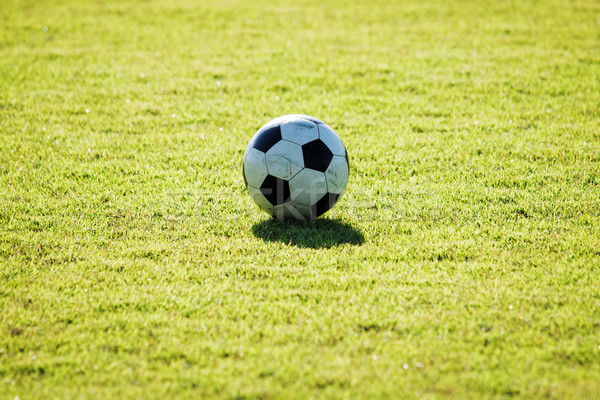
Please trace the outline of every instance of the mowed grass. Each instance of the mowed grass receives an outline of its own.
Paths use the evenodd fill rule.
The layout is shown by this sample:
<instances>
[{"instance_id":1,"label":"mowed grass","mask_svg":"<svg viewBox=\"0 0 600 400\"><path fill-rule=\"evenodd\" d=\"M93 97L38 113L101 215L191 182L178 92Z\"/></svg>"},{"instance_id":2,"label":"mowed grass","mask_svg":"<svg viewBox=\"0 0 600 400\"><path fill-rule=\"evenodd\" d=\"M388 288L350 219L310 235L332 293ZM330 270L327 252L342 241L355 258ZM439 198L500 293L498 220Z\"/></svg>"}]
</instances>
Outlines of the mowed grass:
<instances>
[{"instance_id":1,"label":"mowed grass","mask_svg":"<svg viewBox=\"0 0 600 400\"><path fill-rule=\"evenodd\" d=\"M240 398L594 398L600 393L600 6L597 1L290 1L53 1L5 0L0 9L0 398ZM240 162L248 140L260 126L278 115L303 112L324 120L338 131L350 153L351 176L347 191L334 209L315 222L272 222L252 202L243 185Z\"/></svg>"}]
</instances>

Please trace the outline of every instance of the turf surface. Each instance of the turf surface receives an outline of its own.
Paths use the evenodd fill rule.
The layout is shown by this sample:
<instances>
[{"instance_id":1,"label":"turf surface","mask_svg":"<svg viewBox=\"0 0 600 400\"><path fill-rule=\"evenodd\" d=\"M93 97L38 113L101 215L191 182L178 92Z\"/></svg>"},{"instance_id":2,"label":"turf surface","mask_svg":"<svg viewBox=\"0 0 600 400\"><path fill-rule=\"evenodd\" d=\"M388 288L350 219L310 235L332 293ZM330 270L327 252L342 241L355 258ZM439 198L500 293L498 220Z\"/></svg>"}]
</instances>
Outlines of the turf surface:
<instances>
[{"instance_id":1,"label":"turf surface","mask_svg":"<svg viewBox=\"0 0 600 400\"><path fill-rule=\"evenodd\" d=\"M0 399L59 398L338 398L591 398L600 393L600 9L599 1L309 1L56 1L4 0L0 10ZM351 176L348 190L334 209L315 222L274 222L256 208L242 185L241 160L246 144L256 129L272 118L287 113L307 113L328 122L340 134L350 154Z\"/></svg>"}]
</instances>

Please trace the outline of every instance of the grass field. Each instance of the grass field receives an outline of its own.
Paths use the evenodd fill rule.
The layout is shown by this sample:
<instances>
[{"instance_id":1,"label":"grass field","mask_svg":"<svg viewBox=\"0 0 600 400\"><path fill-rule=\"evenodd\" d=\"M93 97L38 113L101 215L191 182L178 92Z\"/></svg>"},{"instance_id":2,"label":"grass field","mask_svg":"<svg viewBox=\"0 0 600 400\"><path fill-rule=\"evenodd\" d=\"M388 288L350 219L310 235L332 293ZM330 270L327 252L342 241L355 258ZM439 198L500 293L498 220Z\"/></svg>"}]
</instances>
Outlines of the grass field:
<instances>
[{"instance_id":1,"label":"grass field","mask_svg":"<svg viewBox=\"0 0 600 400\"><path fill-rule=\"evenodd\" d=\"M231 0L65 1L2 0L0 10L0 399L219 398L223 399L332 398L599 398L600 386L600 2L594 0L404 1ZM329 123L342 136L350 156L351 176L347 191L336 207L319 220L307 223L272 221L254 205L244 187L241 169L242 153L254 132L271 118L288 113L311 114Z\"/></svg>"}]
</instances>

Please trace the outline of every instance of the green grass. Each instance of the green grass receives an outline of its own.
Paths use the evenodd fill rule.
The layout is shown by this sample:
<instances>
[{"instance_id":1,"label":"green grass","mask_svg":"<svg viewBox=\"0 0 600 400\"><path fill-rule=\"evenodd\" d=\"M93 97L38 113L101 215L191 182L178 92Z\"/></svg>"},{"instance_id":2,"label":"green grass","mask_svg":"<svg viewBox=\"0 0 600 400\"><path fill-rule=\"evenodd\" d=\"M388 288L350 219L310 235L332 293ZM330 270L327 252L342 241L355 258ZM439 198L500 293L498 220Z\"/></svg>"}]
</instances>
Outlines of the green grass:
<instances>
[{"instance_id":1,"label":"green grass","mask_svg":"<svg viewBox=\"0 0 600 400\"><path fill-rule=\"evenodd\" d=\"M238 398L592 398L600 393L600 2L583 0L419 1L188 1L60 1L4 0L0 10L0 398ZM266 121L287 113L306 113L325 120L340 134L350 154L351 176L346 194L324 218L308 223L270 221L252 202L243 185L240 160L249 138Z\"/></svg>"}]
</instances>

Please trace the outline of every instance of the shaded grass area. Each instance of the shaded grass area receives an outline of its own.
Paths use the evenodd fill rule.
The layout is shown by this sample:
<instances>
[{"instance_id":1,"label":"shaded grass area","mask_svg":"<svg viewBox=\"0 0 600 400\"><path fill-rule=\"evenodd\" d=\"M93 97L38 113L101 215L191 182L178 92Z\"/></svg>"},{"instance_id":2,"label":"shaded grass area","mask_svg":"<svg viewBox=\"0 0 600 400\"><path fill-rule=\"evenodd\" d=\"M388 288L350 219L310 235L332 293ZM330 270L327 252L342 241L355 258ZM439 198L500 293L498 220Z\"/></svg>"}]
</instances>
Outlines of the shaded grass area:
<instances>
[{"instance_id":1,"label":"shaded grass area","mask_svg":"<svg viewBox=\"0 0 600 400\"><path fill-rule=\"evenodd\" d=\"M320 219L313 221L304 222L300 221L282 221L274 219L269 219L252 225L252 232L258 237L266 241L279 242L300 247L319 248L329 248L343 244L360 245L364 243L364 236L358 229L349 224L337 220L327 219Z\"/></svg>"}]
</instances>

